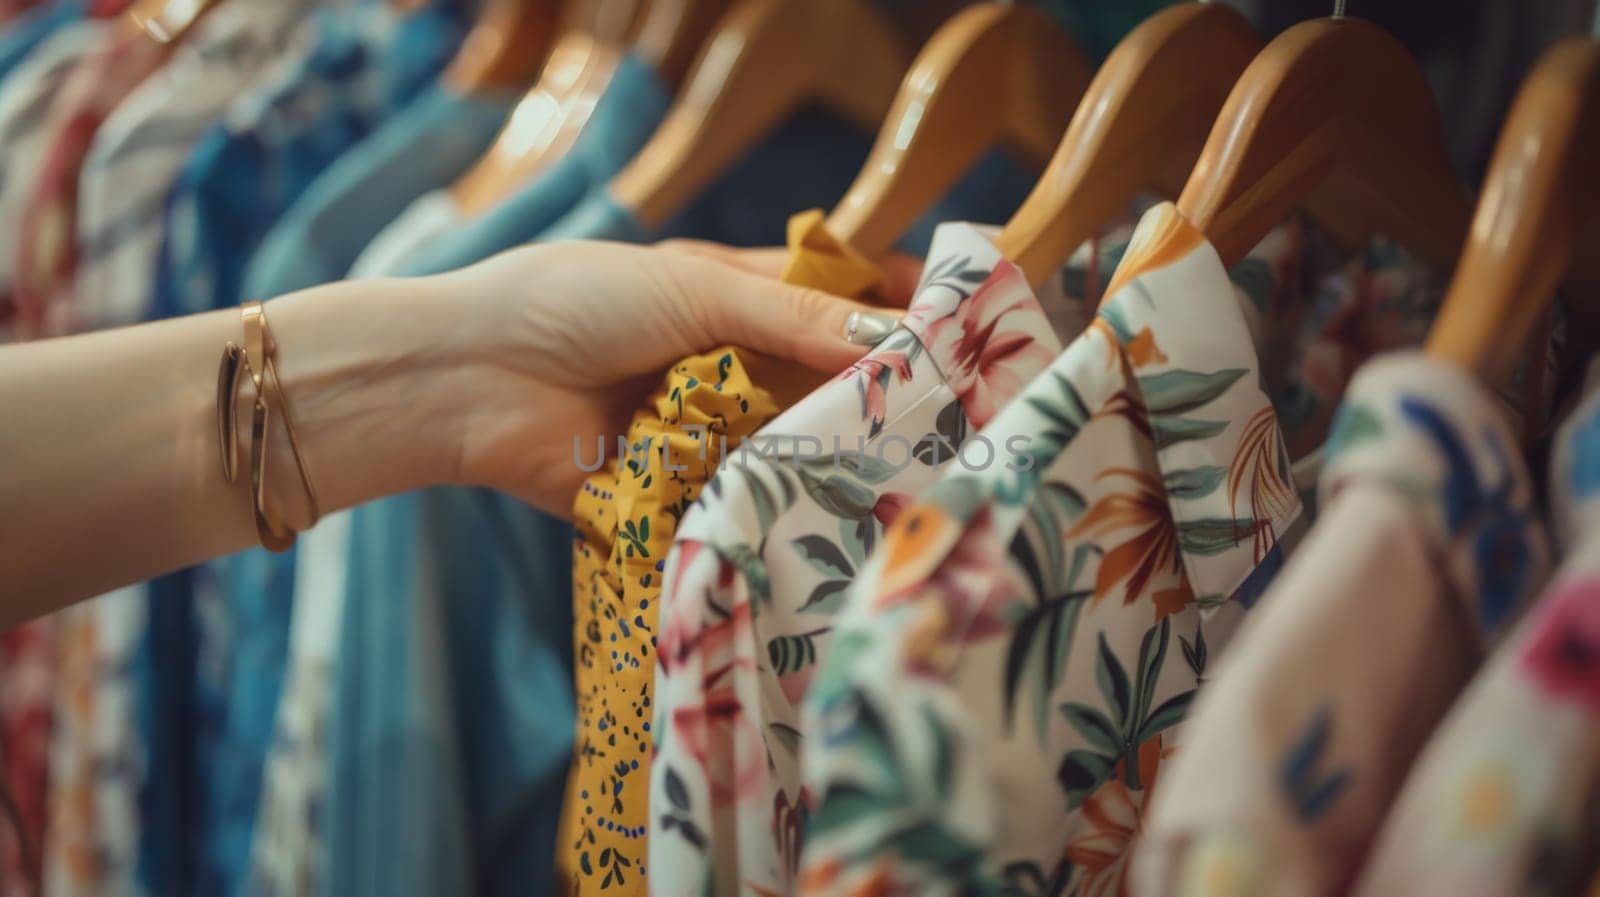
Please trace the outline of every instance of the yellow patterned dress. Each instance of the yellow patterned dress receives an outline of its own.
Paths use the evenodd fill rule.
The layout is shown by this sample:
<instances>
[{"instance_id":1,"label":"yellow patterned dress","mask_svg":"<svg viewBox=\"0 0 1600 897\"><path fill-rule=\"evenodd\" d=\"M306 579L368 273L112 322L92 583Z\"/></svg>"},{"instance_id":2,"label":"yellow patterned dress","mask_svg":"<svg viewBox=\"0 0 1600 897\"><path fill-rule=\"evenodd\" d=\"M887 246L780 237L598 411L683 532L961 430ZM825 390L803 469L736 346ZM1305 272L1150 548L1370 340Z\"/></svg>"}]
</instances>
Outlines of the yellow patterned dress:
<instances>
[{"instance_id":1,"label":"yellow patterned dress","mask_svg":"<svg viewBox=\"0 0 1600 897\"><path fill-rule=\"evenodd\" d=\"M607 463L585 482L574 504L577 533L574 550L575 676L578 723L574 763L563 810L559 863L571 893L645 894L649 777L656 626L662 571L677 525L716 470L724 455L824 379L794 365L731 346L683 359L671 368L660 387L634 415L627 434L630 452L623 458L609 445ZM847 296L865 296L882 282L879 270L826 232L821 211L795 215L788 224L789 258L783 280Z\"/></svg>"}]
</instances>

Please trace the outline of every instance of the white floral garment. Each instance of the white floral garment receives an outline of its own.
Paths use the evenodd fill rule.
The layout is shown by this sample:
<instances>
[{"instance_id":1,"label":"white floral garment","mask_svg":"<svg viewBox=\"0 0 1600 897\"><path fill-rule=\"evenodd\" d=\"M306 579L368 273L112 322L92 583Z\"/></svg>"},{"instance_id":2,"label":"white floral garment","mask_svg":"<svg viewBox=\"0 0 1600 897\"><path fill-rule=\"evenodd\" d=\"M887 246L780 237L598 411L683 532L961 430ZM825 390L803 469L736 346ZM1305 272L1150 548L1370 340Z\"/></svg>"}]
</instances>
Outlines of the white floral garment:
<instances>
[{"instance_id":1,"label":"white floral garment","mask_svg":"<svg viewBox=\"0 0 1600 897\"><path fill-rule=\"evenodd\" d=\"M812 809L798 877L800 894L1118 894L1141 811L1210 661L1279 565L1302 512L1279 422L1265 391L1257 352L1256 313L1271 295L1255 296L1233 281L1199 232L1166 203L1143 217L1096 322L979 433L999 450L999 462L977 470L955 466L896 521L846 597L829 651L803 700L804 782Z\"/></svg>"},{"instance_id":2,"label":"white floral garment","mask_svg":"<svg viewBox=\"0 0 1600 897\"><path fill-rule=\"evenodd\" d=\"M1184 749L1167 771L1148 816L1135 864L1134 893L1191 897L1294 896L1344 893L1419 749L1497 637L1504 633L1548 574L1548 550L1518 443L1500 401L1462 371L1407 352L1372 362L1356 375L1336 420L1320 484L1321 517L1237 639L1191 717Z\"/></svg>"},{"instance_id":3,"label":"white floral garment","mask_svg":"<svg viewBox=\"0 0 1600 897\"><path fill-rule=\"evenodd\" d=\"M1600 393L1592 375L1587 399L1563 426L1553 458L1550 495L1555 530L1567 552L1561 568L1525 621L1511 633L1429 739L1388 816L1355 893L1363 897L1399 894L1424 897L1539 897L1580 893L1600 863L1600 576Z\"/></svg>"},{"instance_id":4,"label":"white floral garment","mask_svg":"<svg viewBox=\"0 0 1600 897\"><path fill-rule=\"evenodd\" d=\"M968 224L945 224L936 232L923 279L901 327L860 362L765 427L742 455L734 452L681 525L664 576L654 726L657 754L652 770L649 868L652 894L674 895L790 892L809 800L800 787L800 701L828 644L830 622L891 518L954 461L954 453L1061 350L1060 333L1070 338L1086 325L1131 230L1123 226L1082 249L1037 299L1019 269L1003 260L984 230Z\"/></svg>"}]
</instances>

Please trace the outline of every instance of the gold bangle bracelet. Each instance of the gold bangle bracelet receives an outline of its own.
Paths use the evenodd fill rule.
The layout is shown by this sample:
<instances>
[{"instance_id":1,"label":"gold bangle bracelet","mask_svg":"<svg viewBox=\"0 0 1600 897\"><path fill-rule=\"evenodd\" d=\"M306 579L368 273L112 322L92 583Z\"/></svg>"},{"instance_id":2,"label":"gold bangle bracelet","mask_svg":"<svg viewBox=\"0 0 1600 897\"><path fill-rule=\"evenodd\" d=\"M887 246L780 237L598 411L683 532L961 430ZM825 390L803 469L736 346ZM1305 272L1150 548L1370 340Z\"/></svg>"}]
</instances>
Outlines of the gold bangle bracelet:
<instances>
[{"instance_id":1,"label":"gold bangle bracelet","mask_svg":"<svg viewBox=\"0 0 1600 897\"><path fill-rule=\"evenodd\" d=\"M276 367L276 347L261 301L250 301L241 306L244 336L242 345L229 340L224 347L218 378L218 425L223 472L226 482L233 483L237 478L238 389L241 373L248 375L255 392L252 407L250 463L252 511L259 540L264 547L276 552L285 551L295 543L297 532L272 520L267 511L267 480L269 425L274 417L281 419L308 504L312 524L321 516L319 504Z\"/></svg>"}]
</instances>

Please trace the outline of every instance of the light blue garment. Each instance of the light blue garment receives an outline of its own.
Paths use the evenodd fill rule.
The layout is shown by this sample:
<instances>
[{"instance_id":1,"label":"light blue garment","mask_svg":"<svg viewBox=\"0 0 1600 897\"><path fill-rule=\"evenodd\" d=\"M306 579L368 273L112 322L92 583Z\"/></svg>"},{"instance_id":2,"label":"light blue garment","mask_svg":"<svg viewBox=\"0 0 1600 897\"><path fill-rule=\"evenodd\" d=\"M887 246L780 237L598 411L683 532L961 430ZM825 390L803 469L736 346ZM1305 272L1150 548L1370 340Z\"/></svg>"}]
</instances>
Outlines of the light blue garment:
<instances>
[{"instance_id":1,"label":"light blue garment","mask_svg":"<svg viewBox=\"0 0 1600 897\"><path fill-rule=\"evenodd\" d=\"M475 221L434 241L426 251L414 254L397 274L424 275L456 269L535 239L593 189L607 182L636 155L665 116L671 100L670 90L641 58L631 55L624 58L570 150L538 177Z\"/></svg>"},{"instance_id":2,"label":"light blue garment","mask_svg":"<svg viewBox=\"0 0 1600 897\"><path fill-rule=\"evenodd\" d=\"M464 94L437 84L328 169L275 225L252 260L245 276L245 295L269 297L343 278L363 248L418 195L451 183L488 149L518 98L508 93Z\"/></svg>"},{"instance_id":3,"label":"light blue garment","mask_svg":"<svg viewBox=\"0 0 1600 897\"><path fill-rule=\"evenodd\" d=\"M571 527L505 496L483 490L435 489L364 505L352 515L353 543L331 722L325 893L351 897L404 897L552 893L556 826L576 725L572 693ZM788 212L839 197L865 157L869 139L836 122L805 116L755 155L784 159L797 152L809 165L764 183L728 180L682 220L760 223L746 232L698 231L681 222L668 230L743 245L782 243ZM569 213L558 226L564 235L640 242L654 236L611 202L601 189ZM748 212L720 207L733 201ZM767 171L760 163L740 171Z\"/></svg>"},{"instance_id":4,"label":"light blue garment","mask_svg":"<svg viewBox=\"0 0 1600 897\"><path fill-rule=\"evenodd\" d=\"M437 4L401 17L384 5L320 11L312 21L303 55L288 60L265 88L234 103L227 116L198 142L167 199L152 316L164 317L235 305L243 299L241 280L246 260L271 224L328 165L427 87L454 52L466 27L460 13ZM274 555L258 549L210 563L206 572L217 590L219 614L196 614L197 604L179 588L153 589L145 639L168 649L141 651L140 687L150 736L171 750L152 753L141 812L162 824L143 827L141 835L141 876L152 892L234 895L247 869L263 764L272 739L286 656L293 594L293 553Z\"/></svg>"},{"instance_id":5,"label":"light blue garment","mask_svg":"<svg viewBox=\"0 0 1600 897\"><path fill-rule=\"evenodd\" d=\"M575 718L572 696L571 526L486 490L436 489L364 505L352 514L353 541L332 720L326 893L391 897L434 894L490 895L552 892L557 813L571 757ZM826 115L805 113L743 161L661 233L652 233L598 187L558 218L543 207L528 214L552 223L539 240L590 238L640 243L666 236L698 237L736 245L782 245L789 214L836 201L860 168L870 140ZM955 214L1004 221L1034 180L998 156L986 160L905 243L912 249L924 245L933 223ZM508 247L510 224L477 232L482 241L458 249L445 267L466 265ZM550 187L539 194L561 204L570 192Z\"/></svg>"},{"instance_id":6,"label":"light blue garment","mask_svg":"<svg viewBox=\"0 0 1600 897\"><path fill-rule=\"evenodd\" d=\"M86 0L58 0L39 4L31 9L0 31L0 78L4 78L47 38L61 28L84 17L86 9Z\"/></svg>"}]
</instances>

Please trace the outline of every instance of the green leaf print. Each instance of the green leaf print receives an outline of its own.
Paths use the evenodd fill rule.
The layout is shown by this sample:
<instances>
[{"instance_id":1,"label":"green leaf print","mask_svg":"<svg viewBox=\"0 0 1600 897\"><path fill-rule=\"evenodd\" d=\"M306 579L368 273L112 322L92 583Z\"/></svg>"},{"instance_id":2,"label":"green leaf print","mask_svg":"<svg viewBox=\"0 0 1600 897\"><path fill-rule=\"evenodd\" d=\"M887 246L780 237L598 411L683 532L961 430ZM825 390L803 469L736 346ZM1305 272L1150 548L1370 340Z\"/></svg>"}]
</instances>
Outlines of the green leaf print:
<instances>
[{"instance_id":1,"label":"green leaf print","mask_svg":"<svg viewBox=\"0 0 1600 897\"><path fill-rule=\"evenodd\" d=\"M1025 695L1029 696L1036 733L1041 742L1045 739L1050 696L1059 685L1065 673L1081 609L1093 593L1089 590L1082 590L1041 602L1013 627L1004 670L1004 693L1008 726L1014 726L1018 703Z\"/></svg>"},{"instance_id":2,"label":"green leaf print","mask_svg":"<svg viewBox=\"0 0 1600 897\"><path fill-rule=\"evenodd\" d=\"M832 615L842 607L847 597L851 579L838 579L824 582L818 585L798 610L802 612L822 613Z\"/></svg>"},{"instance_id":3,"label":"green leaf print","mask_svg":"<svg viewBox=\"0 0 1600 897\"><path fill-rule=\"evenodd\" d=\"M828 632L828 628L824 627L805 633L775 637L768 642L767 648L769 660L775 673L780 676L787 675L815 664L817 659L816 637Z\"/></svg>"},{"instance_id":4,"label":"green leaf print","mask_svg":"<svg viewBox=\"0 0 1600 897\"><path fill-rule=\"evenodd\" d=\"M1110 647L1103 632L1098 635L1098 649L1096 675L1096 683L1107 706L1119 720L1126 720L1130 708L1131 686L1123 666Z\"/></svg>"},{"instance_id":5,"label":"green leaf print","mask_svg":"<svg viewBox=\"0 0 1600 897\"><path fill-rule=\"evenodd\" d=\"M1228 270L1229 279L1237 286L1246 293L1258 313L1265 314L1268 310L1277 281L1272 264L1260 258L1246 258Z\"/></svg>"},{"instance_id":6,"label":"green leaf print","mask_svg":"<svg viewBox=\"0 0 1600 897\"><path fill-rule=\"evenodd\" d=\"M757 607L771 601L770 577L765 560L757 550L748 544L739 543L731 545L716 545L717 553L725 560L739 570L746 582L751 595L758 600Z\"/></svg>"},{"instance_id":7,"label":"green leaf print","mask_svg":"<svg viewBox=\"0 0 1600 897\"><path fill-rule=\"evenodd\" d=\"M862 568L876 545L879 524L874 516L869 516L858 519L841 518L839 522L840 542L853 564L854 569L858 570Z\"/></svg>"},{"instance_id":8,"label":"green leaf print","mask_svg":"<svg viewBox=\"0 0 1600 897\"><path fill-rule=\"evenodd\" d=\"M1197 625L1193 641L1180 636L1179 641L1187 664L1194 675L1197 681L1203 681L1208 657L1208 651L1203 628Z\"/></svg>"},{"instance_id":9,"label":"green leaf print","mask_svg":"<svg viewBox=\"0 0 1600 897\"><path fill-rule=\"evenodd\" d=\"M850 578L855 574L855 568L847 556L836 546L825 537L813 534L795 540L791 543L803 559L814 569L826 576Z\"/></svg>"},{"instance_id":10,"label":"green leaf print","mask_svg":"<svg viewBox=\"0 0 1600 897\"><path fill-rule=\"evenodd\" d=\"M1050 697L1065 675L1069 653L1082 607L1092 596L1092 589L1079 587L1078 580L1090 559L1101 551L1089 543L1077 544L1069 567L1063 571L1059 548L1061 528L1051 519L1036 521L1031 528L1041 532L1041 541L1054 550L1048 551L1050 570L1041 569L1032 541L1021 532L1013 541L1011 553L1031 579L1035 596L1054 595L1030 608L1012 626L1004 673L1004 693L1008 726L1015 726L1019 703L1028 696L1037 737L1044 740Z\"/></svg>"},{"instance_id":11,"label":"green leaf print","mask_svg":"<svg viewBox=\"0 0 1600 897\"><path fill-rule=\"evenodd\" d=\"M649 538L650 527L649 522L649 516L644 516L637 524L631 519L623 521L623 528L619 534L627 543L626 556L633 557L636 553L643 558L651 557L646 542Z\"/></svg>"},{"instance_id":12,"label":"green leaf print","mask_svg":"<svg viewBox=\"0 0 1600 897\"><path fill-rule=\"evenodd\" d=\"M1330 427L1330 436L1327 442L1326 456L1331 459L1343 450L1381 435L1383 430L1382 419L1373 408L1358 402L1347 401L1340 406Z\"/></svg>"},{"instance_id":13,"label":"green leaf print","mask_svg":"<svg viewBox=\"0 0 1600 897\"><path fill-rule=\"evenodd\" d=\"M1140 743L1182 722L1198 692L1195 688L1172 697L1150 712L1140 729L1138 737Z\"/></svg>"},{"instance_id":14,"label":"green leaf print","mask_svg":"<svg viewBox=\"0 0 1600 897\"><path fill-rule=\"evenodd\" d=\"M1090 412L1074 386L1064 374L1051 370L1047 375L1055 388L1055 395L1029 395L1024 398L1025 403L1047 422L1048 426L1030 443L1029 452L1038 460L1051 458L1077 434L1090 418Z\"/></svg>"},{"instance_id":15,"label":"green leaf print","mask_svg":"<svg viewBox=\"0 0 1600 897\"><path fill-rule=\"evenodd\" d=\"M1174 498L1189 500L1199 499L1211 494L1218 488L1227 475L1227 468L1211 465L1188 469L1173 470L1164 475L1163 484L1168 495Z\"/></svg>"},{"instance_id":16,"label":"green leaf print","mask_svg":"<svg viewBox=\"0 0 1600 897\"><path fill-rule=\"evenodd\" d=\"M666 791L669 807L661 815L659 820L661 832L675 832L697 850L703 853L707 845L707 839L692 819L692 805L688 791L677 771L669 766L666 771ZM593 873L586 850L580 859L587 875ZM608 858L602 855L601 865L606 865Z\"/></svg>"},{"instance_id":17,"label":"green leaf print","mask_svg":"<svg viewBox=\"0 0 1600 897\"><path fill-rule=\"evenodd\" d=\"M779 722L768 723L768 730L776 741L792 756L798 756L803 739L802 735L799 730L792 726Z\"/></svg>"},{"instance_id":18,"label":"green leaf print","mask_svg":"<svg viewBox=\"0 0 1600 897\"><path fill-rule=\"evenodd\" d=\"M801 468L800 475L803 488L819 506L835 517L859 519L871 514L876 498L871 489L842 474L823 474L808 466Z\"/></svg>"},{"instance_id":19,"label":"green leaf print","mask_svg":"<svg viewBox=\"0 0 1600 897\"><path fill-rule=\"evenodd\" d=\"M878 485L885 482L897 472L896 468L881 458L864 452L858 453L850 452L835 455L831 454L821 456L801 462L800 467L804 470L809 470L820 476L828 474L836 469L861 482L872 485Z\"/></svg>"},{"instance_id":20,"label":"green leaf print","mask_svg":"<svg viewBox=\"0 0 1600 897\"><path fill-rule=\"evenodd\" d=\"M837 782L829 785L816 813L812 817L807 835L814 838L823 837L841 828L847 828L863 818L869 818L882 812L883 802L881 798L861 785L851 782Z\"/></svg>"},{"instance_id":21,"label":"green leaf print","mask_svg":"<svg viewBox=\"0 0 1600 897\"><path fill-rule=\"evenodd\" d=\"M1058 770L1058 778L1066 794L1069 808L1075 808L1111 776L1120 761L1128 788L1142 790L1137 756L1140 745L1181 721L1194 694L1192 689L1150 710L1165 661L1171 630L1170 617L1148 629L1142 638L1133 682L1129 683L1126 671L1101 632L1098 642L1096 681L1105 706L1100 710L1075 701L1061 704L1060 713L1092 750L1071 750Z\"/></svg>"},{"instance_id":22,"label":"green leaf print","mask_svg":"<svg viewBox=\"0 0 1600 897\"><path fill-rule=\"evenodd\" d=\"M795 489L780 466L752 465L739 463L724 466L725 471L729 466L740 471L748 484L751 497L756 509L760 531L764 537L778 517L792 506L796 498Z\"/></svg>"},{"instance_id":23,"label":"green leaf print","mask_svg":"<svg viewBox=\"0 0 1600 897\"><path fill-rule=\"evenodd\" d=\"M1158 417L1151 420L1153 440L1157 449L1164 449L1182 442L1210 439L1227 430L1227 421L1212 421L1180 418L1176 417Z\"/></svg>"},{"instance_id":24,"label":"green leaf print","mask_svg":"<svg viewBox=\"0 0 1600 897\"><path fill-rule=\"evenodd\" d=\"M1116 756L1121 752L1121 738L1116 726L1097 709L1081 704L1068 702L1061 706L1061 712L1067 720L1085 739L1090 745L1104 754Z\"/></svg>"},{"instance_id":25,"label":"green leaf print","mask_svg":"<svg viewBox=\"0 0 1600 897\"><path fill-rule=\"evenodd\" d=\"M1068 809L1076 809L1104 783L1110 780L1115 771L1116 757L1085 750L1072 750L1067 753L1057 771L1057 778L1067 799Z\"/></svg>"},{"instance_id":26,"label":"green leaf print","mask_svg":"<svg viewBox=\"0 0 1600 897\"><path fill-rule=\"evenodd\" d=\"M1097 312L1097 317L1105 321L1120 345L1126 345L1131 342L1134 337L1134 332L1125 317L1121 305L1114 303L1108 303L1102 305Z\"/></svg>"},{"instance_id":27,"label":"green leaf print","mask_svg":"<svg viewBox=\"0 0 1600 897\"><path fill-rule=\"evenodd\" d=\"M1210 373L1202 373L1183 370L1174 370L1137 378L1148 411L1153 417L1182 415L1200 408L1219 398L1236 382L1247 373L1249 369L1226 369Z\"/></svg>"},{"instance_id":28,"label":"green leaf print","mask_svg":"<svg viewBox=\"0 0 1600 897\"><path fill-rule=\"evenodd\" d=\"M1177 528L1180 546L1184 552L1209 556L1225 552L1252 538L1261 526L1266 525L1251 518L1208 518L1197 520L1178 521Z\"/></svg>"},{"instance_id":29,"label":"green leaf print","mask_svg":"<svg viewBox=\"0 0 1600 897\"><path fill-rule=\"evenodd\" d=\"M1138 673L1137 701L1130 715L1130 720L1143 720L1150 708L1166 656L1170 630L1170 619L1164 617L1159 626L1148 629L1141 640L1137 667ZM1143 739L1133 738L1137 742Z\"/></svg>"}]
</instances>

